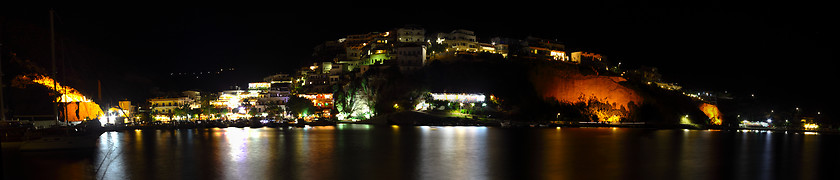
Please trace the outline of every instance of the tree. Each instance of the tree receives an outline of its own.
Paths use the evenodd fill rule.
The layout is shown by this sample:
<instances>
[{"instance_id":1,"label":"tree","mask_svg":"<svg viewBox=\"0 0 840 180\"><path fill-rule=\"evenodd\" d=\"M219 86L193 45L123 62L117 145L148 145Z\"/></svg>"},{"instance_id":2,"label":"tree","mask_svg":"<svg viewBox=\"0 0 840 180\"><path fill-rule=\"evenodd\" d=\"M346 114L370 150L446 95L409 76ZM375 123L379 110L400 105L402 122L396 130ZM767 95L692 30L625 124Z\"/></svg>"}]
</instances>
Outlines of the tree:
<instances>
[{"instance_id":1,"label":"tree","mask_svg":"<svg viewBox=\"0 0 840 180\"><path fill-rule=\"evenodd\" d=\"M221 109L213 107L212 105L208 106L206 106L202 105L202 106L200 109L200 115L201 115L205 118L203 119L208 119L214 115L216 115L220 114L221 110ZM200 118L201 120L201 117Z\"/></svg>"},{"instance_id":2,"label":"tree","mask_svg":"<svg viewBox=\"0 0 840 180\"><path fill-rule=\"evenodd\" d=\"M141 117L141 121L145 123L149 123L154 121L154 117L159 114L159 113L155 111L151 111L147 113L140 113Z\"/></svg>"},{"instance_id":3,"label":"tree","mask_svg":"<svg viewBox=\"0 0 840 180\"><path fill-rule=\"evenodd\" d=\"M345 85L338 85L334 86L333 90L334 104L333 114L336 114L343 118L347 116L351 115L356 111L358 111L357 104L358 98L358 91L360 84L360 79L354 79L354 80Z\"/></svg>"},{"instance_id":4,"label":"tree","mask_svg":"<svg viewBox=\"0 0 840 180\"><path fill-rule=\"evenodd\" d=\"M218 117L223 117L220 115L225 115L232 112L231 109L227 108L221 108L216 110L220 110L219 111L220 116ZM224 118L226 119L227 117L225 116Z\"/></svg>"},{"instance_id":5,"label":"tree","mask_svg":"<svg viewBox=\"0 0 840 180\"><path fill-rule=\"evenodd\" d=\"M371 115L376 115L382 113L390 113L400 110L393 107L395 103L400 107L413 107L421 97L429 93L425 89L425 84L411 76L407 76L401 73L397 65L382 69L378 68L371 68L361 79L359 90L360 97L365 101L369 108Z\"/></svg>"},{"instance_id":6,"label":"tree","mask_svg":"<svg viewBox=\"0 0 840 180\"><path fill-rule=\"evenodd\" d=\"M195 108L187 107L187 111L188 117L192 117L189 119L195 118L199 118L199 117L202 113L202 109L200 108Z\"/></svg>"},{"instance_id":7,"label":"tree","mask_svg":"<svg viewBox=\"0 0 840 180\"><path fill-rule=\"evenodd\" d=\"M256 117L256 116L259 112L258 113L258 108L257 108L253 105L249 105L247 109L248 109L248 110L247 114L251 116L252 119Z\"/></svg>"},{"instance_id":8,"label":"tree","mask_svg":"<svg viewBox=\"0 0 840 180\"><path fill-rule=\"evenodd\" d=\"M382 90L380 76L377 68L372 68L362 76L359 81L357 93L357 97L353 97L359 99L356 101L363 101L366 107L369 111L370 116L375 116L377 112L377 98Z\"/></svg>"},{"instance_id":9,"label":"tree","mask_svg":"<svg viewBox=\"0 0 840 180\"><path fill-rule=\"evenodd\" d=\"M291 96L287 102L286 105L288 109L292 115L306 114L310 114L314 112L315 112L316 108L313 104L312 101L304 98L295 96Z\"/></svg>"},{"instance_id":10,"label":"tree","mask_svg":"<svg viewBox=\"0 0 840 180\"><path fill-rule=\"evenodd\" d=\"M185 105L178 106L178 107L173 109L172 111L173 111L172 115L175 117L186 117L189 113L190 115L190 110L191 110L189 106L185 104Z\"/></svg>"},{"instance_id":11,"label":"tree","mask_svg":"<svg viewBox=\"0 0 840 180\"><path fill-rule=\"evenodd\" d=\"M205 119L209 119L212 115L221 113L221 109L217 108L210 104L211 99L218 99L218 96L210 96L204 97L200 99L200 106L199 115L204 117ZM199 117L199 120L203 118Z\"/></svg>"},{"instance_id":12,"label":"tree","mask_svg":"<svg viewBox=\"0 0 840 180\"><path fill-rule=\"evenodd\" d=\"M275 103L270 103L265 105L265 111L270 118L275 119L276 119L277 116L282 113L283 109L279 104Z\"/></svg>"}]
</instances>

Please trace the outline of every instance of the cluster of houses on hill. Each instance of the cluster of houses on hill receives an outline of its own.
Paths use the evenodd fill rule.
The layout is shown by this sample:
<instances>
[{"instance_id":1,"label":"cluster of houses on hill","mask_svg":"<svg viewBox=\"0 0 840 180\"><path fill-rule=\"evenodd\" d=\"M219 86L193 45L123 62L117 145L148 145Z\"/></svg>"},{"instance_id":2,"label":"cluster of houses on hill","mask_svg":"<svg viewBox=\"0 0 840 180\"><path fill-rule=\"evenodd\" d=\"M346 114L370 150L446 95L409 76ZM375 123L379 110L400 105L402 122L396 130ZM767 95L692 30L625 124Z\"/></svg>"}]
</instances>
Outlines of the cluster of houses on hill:
<instances>
[{"instance_id":1,"label":"cluster of houses on hill","mask_svg":"<svg viewBox=\"0 0 840 180\"><path fill-rule=\"evenodd\" d=\"M583 62L605 63L606 58L599 54L580 51L569 52L563 42L532 37L521 39L502 37L493 37L484 42L478 41L474 31L458 29L449 32L427 33L424 28L413 24L387 31L350 35L340 39L327 41L314 47L312 56L314 63L309 66L301 67L292 74L278 74L266 77L260 82L249 83L248 89L228 90L204 96L197 91L188 91L178 97L165 97L150 99L147 111L152 114L155 120L162 121L194 119L240 119L244 118L274 116L268 118L297 118L303 114L293 115L285 111L285 102L293 95L311 100L318 111L306 116L310 118L331 118L330 111L333 107L332 86L344 84L372 68L397 67L403 73L412 73L435 61L457 56L481 56L488 55L503 58L515 57L525 59L533 59L563 62L577 64ZM188 108L193 109L201 108L202 97L208 98L203 105L226 109L223 113L202 117L182 113L176 116L178 109Z\"/></svg>"}]
</instances>

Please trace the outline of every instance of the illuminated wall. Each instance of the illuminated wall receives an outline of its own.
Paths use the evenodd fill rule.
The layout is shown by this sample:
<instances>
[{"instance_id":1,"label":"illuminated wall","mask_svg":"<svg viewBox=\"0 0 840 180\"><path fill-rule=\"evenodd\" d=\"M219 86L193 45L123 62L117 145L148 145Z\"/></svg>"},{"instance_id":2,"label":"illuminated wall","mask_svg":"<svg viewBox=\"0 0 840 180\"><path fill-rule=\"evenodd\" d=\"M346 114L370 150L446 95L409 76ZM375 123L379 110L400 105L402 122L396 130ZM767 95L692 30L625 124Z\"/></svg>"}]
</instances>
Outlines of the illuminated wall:
<instances>
[{"instance_id":1,"label":"illuminated wall","mask_svg":"<svg viewBox=\"0 0 840 180\"><path fill-rule=\"evenodd\" d=\"M545 98L556 98L559 102L574 103L582 102L591 107L587 108L602 121L614 122L624 117L627 113L621 111L629 109L628 104L640 105L645 100L636 92L618 83L626 81L624 78L618 77L590 75L584 75L573 69L565 70L547 67L540 67L534 69L531 75L532 81L538 94Z\"/></svg>"},{"instance_id":2,"label":"illuminated wall","mask_svg":"<svg viewBox=\"0 0 840 180\"><path fill-rule=\"evenodd\" d=\"M298 94L298 96L312 101L314 106L320 108L330 108L334 105L332 93L325 93L323 94Z\"/></svg>"},{"instance_id":3,"label":"illuminated wall","mask_svg":"<svg viewBox=\"0 0 840 180\"><path fill-rule=\"evenodd\" d=\"M719 125L723 124L722 123L722 117L721 113L715 105L713 105L706 103L702 103L699 108L710 120L710 124Z\"/></svg>"},{"instance_id":4,"label":"illuminated wall","mask_svg":"<svg viewBox=\"0 0 840 180\"><path fill-rule=\"evenodd\" d=\"M566 53L563 51L551 50L549 56L550 56L555 60L567 61L566 60Z\"/></svg>"},{"instance_id":5,"label":"illuminated wall","mask_svg":"<svg viewBox=\"0 0 840 180\"><path fill-rule=\"evenodd\" d=\"M370 55L367 61L364 65L372 65L378 63L382 64L384 61L392 59L391 58L390 54L384 53L380 54L374 54Z\"/></svg>"},{"instance_id":6,"label":"illuminated wall","mask_svg":"<svg viewBox=\"0 0 840 180\"><path fill-rule=\"evenodd\" d=\"M66 105L67 119L69 121L82 121L86 119L93 120L104 114L101 108L98 104L91 102L71 102Z\"/></svg>"},{"instance_id":7,"label":"illuminated wall","mask_svg":"<svg viewBox=\"0 0 840 180\"><path fill-rule=\"evenodd\" d=\"M424 42L425 40L425 31L423 28L415 27L404 27L406 28L401 28L397 29L396 33L398 41L401 42Z\"/></svg>"},{"instance_id":8,"label":"illuminated wall","mask_svg":"<svg viewBox=\"0 0 840 180\"><path fill-rule=\"evenodd\" d=\"M479 47L476 41L476 37L474 32L468 30L458 29L453 31L449 33L439 33L435 35L435 42L444 44L448 44L447 45L446 51L462 51L477 52Z\"/></svg>"},{"instance_id":9,"label":"illuminated wall","mask_svg":"<svg viewBox=\"0 0 840 180\"><path fill-rule=\"evenodd\" d=\"M317 113L312 115L322 117L331 117L330 110L334 107L333 94L331 93L324 93L322 94L298 94L298 97L304 98L312 101L313 105L318 108Z\"/></svg>"},{"instance_id":10,"label":"illuminated wall","mask_svg":"<svg viewBox=\"0 0 840 180\"><path fill-rule=\"evenodd\" d=\"M245 99L251 98L255 98L259 97L259 91L254 91L232 90L222 92L218 99L210 101L210 104L216 107L226 107L232 109L239 108L242 104Z\"/></svg>"},{"instance_id":11,"label":"illuminated wall","mask_svg":"<svg viewBox=\"0 0 840 180\"><path fill-rule=\"evenodd\" d=\"M638 105L644 101L635 91L618 84L626 80L620 77L594 76L570 75L572 76L553 76L537 77L545 81L535 81L535 85L538 93L545 97L553 97L562 102L585 102L590 99L596 99L601 102L615 105L615 109L625 108L630 103Z\"/></svg>"},{"instance_id":12,"label":"illuminated wall","mask_svg":"<svg viewBox=\"0 0 840 180\"><path fill-rule=\"evenodd\" d=\"M585 52L572 52L571 55L570 59L572 62L579 63L583 60L594 61L602 61L603 58L602 55L598 54L591 53Z\"/></svg>"},{"instance_id":13,"label":"illuminated wall","mask_svg":"<svg viewBox=\"0 0 840 180\"><path fill-rule=\"evenodd\" d=\"M481 94L475 94L453 93L431 93L433 100L449 101L456 102L467 103L480 102L484 102L485 99L485 95Z\"/></svg>"},{"instance_id":14,"label":"illuminated wall","mask_svg":"<svg viewBox=\"0 0 840 180\"><path fill-rule=\"evenodd\" d=\"M249 89L269 89L271 85L270 83L266 82L255 82L253 83L249 83Z\"/></svg>"},{"instance_id":15,"label":"illuminated wall","mask_svg":"<svg viewBox=\"0 0 840 180\"><path fill-rule=\"evenodd\" d=\"M65 103L67 108L67 121L81 121L85 119L97 119L98 116L104 114L100 106L94 102L87 98L74 88L66 86L62 86L60 83L56 82L50 77L41 75L27 75L23 76L18 76L16 79L28 84L37 84L42 85L61 94L56 100L56 101Z\"/></svg>"},{"instance_id":16,"label":"illuminated wall","mask_svg":"<svg viewBox=\"0 0 840 180\"><path fill-rule=\"evenodd\" d=\"M172 113L176 109L184 105L188 105L191 108L199 108L200 104L195 103L195 101L187 97L180 97L178 98L160 98L150 99L149 101L152 106L152 110L157 113Z\"/></svg>"}]
</instances>

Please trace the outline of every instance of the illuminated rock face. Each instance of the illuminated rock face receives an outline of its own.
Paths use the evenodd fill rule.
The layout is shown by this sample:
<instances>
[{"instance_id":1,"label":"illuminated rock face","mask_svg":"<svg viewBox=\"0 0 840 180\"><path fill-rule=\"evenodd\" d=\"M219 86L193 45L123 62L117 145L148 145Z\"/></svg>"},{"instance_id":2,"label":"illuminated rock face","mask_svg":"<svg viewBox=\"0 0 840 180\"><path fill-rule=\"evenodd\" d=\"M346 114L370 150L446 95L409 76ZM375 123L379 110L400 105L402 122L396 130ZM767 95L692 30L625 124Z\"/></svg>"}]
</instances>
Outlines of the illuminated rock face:
<instances>
[{"instance_id":1,"label":"illuminated rock face","mask_svg":"<svg viewBox=\"0 0 840 180\"><path fill-rule=\"evenodd\" d=\"M24 76L18 76L17 79L22 81L27 84L37 84L42 85L61 94L55 101L61 102L66 104L67 117L67 121L81 121L87 119L98 119L97 117L104 114L100 106L94 102L87 98L74 88L66 86L62 86L60 83L56 82L50 77L41 75L28 75ZM63 109L59 111L64 111Z\"/></svg>"},{"instance_id":2,"label":"illuminated rock face","mask_svg":"<svg viewBox=\"0 0 840 180\"><path fill-rule=\"evenodd\" d=\"M71 102L67 104L67 121L82 121L86 119L95 120L99 116L104 114L99 105L95 103L91 102Z\"/></svg>"},{"instance_id":3,"label":"illuminated rock face","mask_svg":"<svg viewBox=\"0 0 840 180\"><path fill-rule=\"evenodd\" d=\"M723 124L722 123L721 118L721 113L718 109L717 106L706 103L702 103L699 108L710 120L710 124L719 125Z\"/></svg>"},{"instance_id":4,"label":"illuminated rock face","mask_svg":"<svg viewBox=\"0 0 840 180\"><path fill-rule=\"evenodd\" d=\"M643 103L643 99L638 93L633 90L623 86L619 83L627 80L620 77L590 75L584 75L575 69L564 70L555 68L545 67L540 67L535 70L531 77L533 83L538 94L545 98L556 98L558 101L568 103L576 103L580 102L587 103L589 111L598 117L599 121L604 121L615 122L625 117L630 109L629 104L637 106ZM593 102L597 102L597 107L593 106Z\"/></svg>"},{"instance_id":5,"label":"illuminated rock face","mask_svg":"<svg viewBox=\"0 0 840 180\"><path fill-rule=\"evenodd\" d=\"M598 76L585 76L575 72L559 72L552 76L551 74L535 78L534 84L538 93L545 97L553 97L562 102L586 102L590 99L595 99L600 102L613 105L614 109L627 108L627 105L631 103L638 105L642 103L643 99L633 90L622 86L619 82L627 81L620 77Z\"/></svg>"}]
</instances>

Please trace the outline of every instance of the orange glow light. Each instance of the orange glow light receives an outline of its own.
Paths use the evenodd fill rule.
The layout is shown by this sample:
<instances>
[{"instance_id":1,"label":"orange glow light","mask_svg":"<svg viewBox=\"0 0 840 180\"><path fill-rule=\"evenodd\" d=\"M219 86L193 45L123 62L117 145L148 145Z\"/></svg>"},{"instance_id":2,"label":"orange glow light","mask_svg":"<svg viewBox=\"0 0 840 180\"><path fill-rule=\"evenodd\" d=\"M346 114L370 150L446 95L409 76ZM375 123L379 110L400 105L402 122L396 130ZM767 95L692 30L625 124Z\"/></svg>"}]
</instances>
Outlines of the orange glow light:
<instances>
[{"instance_id":1,"label":"orange glow light","mask_svg":"<svg viewBox=\"0 0 840 180\"><path fill-rule=\"evenodd\" d=\"M703 103L699 107L701 111L703 111L705 115L709 117L711 125L712 124L717 125L721 125L722 123L721 118L721 114L717 107L713 105L707 103Z\"/></svg>"},{"instance_id":2,"label":"orange glow light","mask_svg":"<svg viewBox=\"0 0 840 180\"><path fill-rule=\"evenodd\" d=\"M81 121L85 119L97 119L97 117L104 114L100 106L87 98L75 89L71 87L63 86L50 77L39 75L24 75L17 78L26 82L31 82L42 85L61 94L56 100L58 102L66 103L67 113L67 121Z\"/></svg>"}]
</instances>

